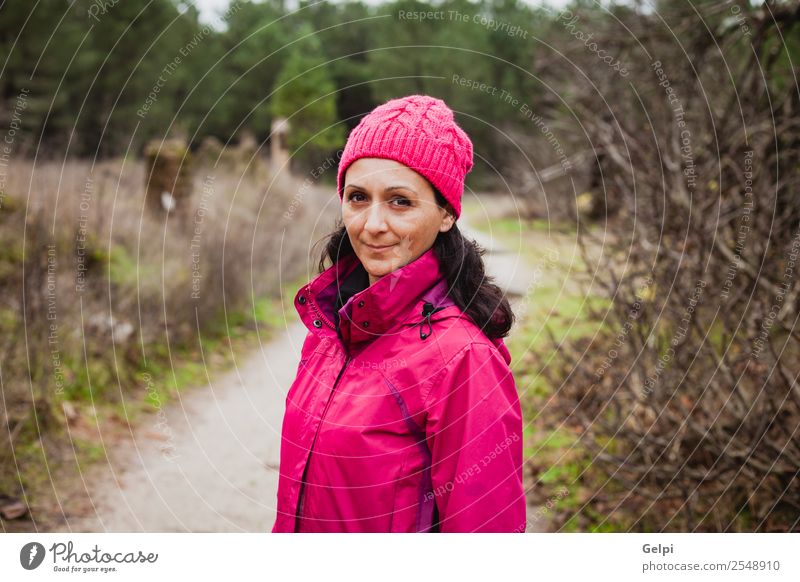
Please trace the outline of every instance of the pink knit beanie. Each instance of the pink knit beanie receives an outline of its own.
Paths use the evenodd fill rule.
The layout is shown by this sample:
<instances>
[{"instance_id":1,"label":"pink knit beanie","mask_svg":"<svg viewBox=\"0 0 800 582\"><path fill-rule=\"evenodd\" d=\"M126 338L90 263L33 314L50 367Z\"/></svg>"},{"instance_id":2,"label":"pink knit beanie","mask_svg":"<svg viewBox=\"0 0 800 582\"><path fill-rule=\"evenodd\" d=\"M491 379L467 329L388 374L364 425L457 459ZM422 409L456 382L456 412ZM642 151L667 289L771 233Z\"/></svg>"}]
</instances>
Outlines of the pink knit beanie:
<instances>
[{"instance_id":1,"label":"pink knit beanie","mask_svg":"<svg viewBox=\"0 0 800 582\"><path fill-rule=\"evenodd\" d=\"M441 100L427 95L411 95L391 100L373 109L349 134L338 168L337 185L339 196L343 197L345 171L358 158L371 157L391 159L402 163L426 178L454 208L456 217L460 216L465 176L473 168L473 145L466 133L455 123L452 110Z\"/></svg>"}]
</instances>

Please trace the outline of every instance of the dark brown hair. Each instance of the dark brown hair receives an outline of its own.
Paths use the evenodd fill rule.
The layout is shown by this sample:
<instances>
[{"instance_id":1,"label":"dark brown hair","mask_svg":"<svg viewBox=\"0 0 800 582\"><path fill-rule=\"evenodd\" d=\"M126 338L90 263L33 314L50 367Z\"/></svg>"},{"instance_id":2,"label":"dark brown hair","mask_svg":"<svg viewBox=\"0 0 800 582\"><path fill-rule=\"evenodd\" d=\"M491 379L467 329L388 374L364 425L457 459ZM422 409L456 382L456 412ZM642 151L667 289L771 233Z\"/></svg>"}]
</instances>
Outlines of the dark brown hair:
<instances>
[{"instance_id":1,"label":"dark brown hair","mask_svg":"<svg viewBox=\"0 0 800 582\"><path fill-rule=\"evenodd\" d=\"M449 288L448 295L456 304L483 332L490 339L506 337L514 321L514 315L508 300L502 290L493 282L493 278L486 275L483 260L485 250L474 241L466 238L458 228L456 223L447 231L439 233L432 245ZM319 272L324 271L328 263L332 264L344 257L355 253L343 222L339 219L335 230L328 237L319 262ZM437 204L452 213L452 208L440 193L434 188Z\"/></svg>"}]
</instances>

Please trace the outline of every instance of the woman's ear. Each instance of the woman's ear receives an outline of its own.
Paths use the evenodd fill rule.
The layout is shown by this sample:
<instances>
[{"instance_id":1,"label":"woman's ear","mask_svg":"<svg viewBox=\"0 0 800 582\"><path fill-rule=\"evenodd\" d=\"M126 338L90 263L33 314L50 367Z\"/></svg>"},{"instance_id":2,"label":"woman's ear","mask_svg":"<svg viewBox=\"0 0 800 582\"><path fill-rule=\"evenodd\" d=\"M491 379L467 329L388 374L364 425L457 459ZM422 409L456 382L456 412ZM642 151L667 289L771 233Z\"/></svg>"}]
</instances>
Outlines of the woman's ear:
<instances>
[{"instance_id":1,"label":"woman's ear","mask_svg":"<svg viewBox=\"0 0 800 582\"><path fill-rule=\"evenodd\" d=\"M451 206L448 204L446 208L442 209L444 213L441 224L439 230L441 232L446 232L450 230L453 226L456 220Z\"/></svg>"}]
</instances>

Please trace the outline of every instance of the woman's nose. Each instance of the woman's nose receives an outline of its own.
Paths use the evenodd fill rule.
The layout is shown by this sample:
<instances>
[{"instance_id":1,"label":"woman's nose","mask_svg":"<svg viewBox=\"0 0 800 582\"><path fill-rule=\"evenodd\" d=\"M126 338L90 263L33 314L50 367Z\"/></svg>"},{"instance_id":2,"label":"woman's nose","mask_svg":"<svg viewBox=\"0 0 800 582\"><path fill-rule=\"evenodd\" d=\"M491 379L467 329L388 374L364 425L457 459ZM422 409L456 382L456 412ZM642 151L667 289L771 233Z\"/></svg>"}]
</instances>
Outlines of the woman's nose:
<instances>
[{"instance_id":1,"label":"woman's nose","mask_svg":"<svg viewBox=\"0 0 800 582\"><path fill-rule=\"evenodd\" d=\"M385 204L381 202L374 202L366 211L366 220L364 228L369 232L380 232L386 230L387 226L385 218L385 213L387 209Z\"/></svg>"}]
</instances>

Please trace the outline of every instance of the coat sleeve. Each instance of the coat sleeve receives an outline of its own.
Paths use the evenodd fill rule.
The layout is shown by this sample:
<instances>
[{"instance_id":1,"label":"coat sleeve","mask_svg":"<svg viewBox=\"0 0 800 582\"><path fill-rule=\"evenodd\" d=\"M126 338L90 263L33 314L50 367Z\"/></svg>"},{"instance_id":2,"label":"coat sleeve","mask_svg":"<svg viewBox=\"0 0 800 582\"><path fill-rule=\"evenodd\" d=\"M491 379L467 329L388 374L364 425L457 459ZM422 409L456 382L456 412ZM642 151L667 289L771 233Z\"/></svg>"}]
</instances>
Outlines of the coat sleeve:
<instances>
[{"instance_id":1,"label":"coat sleeve","mask_svg":"<svg viewBox=\"0 0 800 582\"><path fill-rule=\"evenodd\" d=\"M526 523L525 512L526 505L522 479L522 427L520 403L512 373L500 353L492 345L475 343L469 345L451 360L441 375L437 375L426 397L426 439L431 455L431 471L432 491L439 517L439 532L524 532Z\"/></svg>"}]
</instances>

